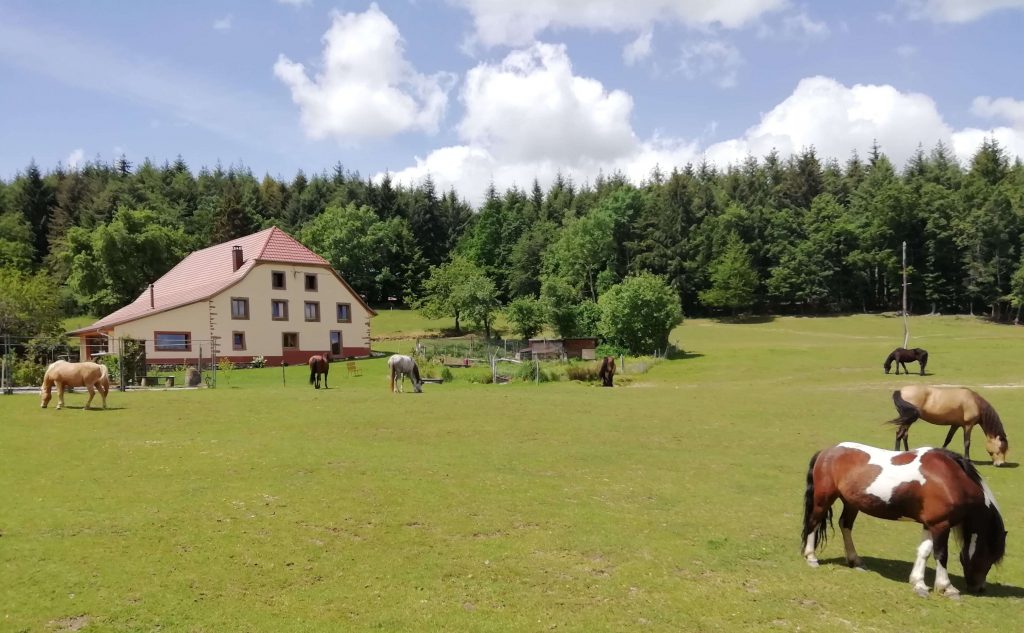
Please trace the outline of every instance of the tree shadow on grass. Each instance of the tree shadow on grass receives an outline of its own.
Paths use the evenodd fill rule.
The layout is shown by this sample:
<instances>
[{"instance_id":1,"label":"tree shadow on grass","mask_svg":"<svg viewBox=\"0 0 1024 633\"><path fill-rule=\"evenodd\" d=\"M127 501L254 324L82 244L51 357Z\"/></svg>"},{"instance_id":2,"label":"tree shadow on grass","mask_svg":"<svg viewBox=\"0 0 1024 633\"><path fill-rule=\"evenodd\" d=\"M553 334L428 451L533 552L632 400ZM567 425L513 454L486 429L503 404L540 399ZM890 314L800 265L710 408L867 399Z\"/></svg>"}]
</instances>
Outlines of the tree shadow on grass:
<instances>
[{"instance_id":1,"label":"tree shadow on grass","mask_svg":"<svg viewBox=\"0 0 1024 633\"><path fill-rule=\"evenodd\" d=\"M895 560L862 556L862 560L867 572L874 573L893 581L897 581L909 585L909 579L913 566L913 562L905 560ZM966 591L966 581L962 576L954 574L950 571L949 576L955 587L968 594L980 597L1011 598L1024 598L1024 588L998 583L988 583L984 592L980 594ZM820 560L821 564L848 566L845 557L839 557ZM930 559L926 579L930 587L934 584L934 559ZM950 565L959 565L958 559L951 552L949 558Z\"/></svg>"},{"instance_id":2,"label":"tree shadow on grass","mask_svg":"<svg viewBox=\"0 0 1024 633\"><path fill-rule=\"evenodd\" d=\"M776 317L773 315L741 315L739 316L725 316L714 318L715 321L722 324L736 325L759 324L769 323L774 321Z\"/></svg>"}]
</instances>

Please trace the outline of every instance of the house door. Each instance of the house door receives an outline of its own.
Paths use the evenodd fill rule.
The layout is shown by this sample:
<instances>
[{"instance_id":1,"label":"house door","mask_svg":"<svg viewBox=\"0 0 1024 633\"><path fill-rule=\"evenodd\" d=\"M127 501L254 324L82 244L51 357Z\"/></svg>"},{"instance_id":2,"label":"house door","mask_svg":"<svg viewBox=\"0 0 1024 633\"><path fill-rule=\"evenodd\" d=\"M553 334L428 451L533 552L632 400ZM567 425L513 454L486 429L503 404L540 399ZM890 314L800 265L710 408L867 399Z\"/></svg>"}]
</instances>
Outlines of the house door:
<instances>
[{"instance_id":1,"label":"house door","mask_svg":"<svg viewBox=\"0 0 1024 633\"><path fill-rule=\"evenodd\" d=\"M339 331L330 331L330 352L332 356L341 356L343 348L342 345L342 333Z\"/></svg>"}]
</instances>

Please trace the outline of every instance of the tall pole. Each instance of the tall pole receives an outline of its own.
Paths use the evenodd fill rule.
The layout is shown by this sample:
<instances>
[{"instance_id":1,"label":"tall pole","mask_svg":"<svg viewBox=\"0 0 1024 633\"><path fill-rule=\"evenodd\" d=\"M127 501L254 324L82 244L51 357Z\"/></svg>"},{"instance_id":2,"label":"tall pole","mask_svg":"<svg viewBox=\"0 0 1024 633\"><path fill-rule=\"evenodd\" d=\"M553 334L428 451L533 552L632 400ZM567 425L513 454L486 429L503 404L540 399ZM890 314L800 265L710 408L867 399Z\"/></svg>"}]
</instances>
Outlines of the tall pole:
<instances>
[{"instance_id":1,"label":"tall pole","mask_svg":"<svg viewBox=\"0 0 1024 633\"><path fill-rule=\"evenodd\" d=\"M904 329L904 338L903 347L907 348L909 340L908 310L907 291L907 286L906 245L905 240L902 244L902 262L903 284L902 309Z\"/></svg>"}]
</instances>

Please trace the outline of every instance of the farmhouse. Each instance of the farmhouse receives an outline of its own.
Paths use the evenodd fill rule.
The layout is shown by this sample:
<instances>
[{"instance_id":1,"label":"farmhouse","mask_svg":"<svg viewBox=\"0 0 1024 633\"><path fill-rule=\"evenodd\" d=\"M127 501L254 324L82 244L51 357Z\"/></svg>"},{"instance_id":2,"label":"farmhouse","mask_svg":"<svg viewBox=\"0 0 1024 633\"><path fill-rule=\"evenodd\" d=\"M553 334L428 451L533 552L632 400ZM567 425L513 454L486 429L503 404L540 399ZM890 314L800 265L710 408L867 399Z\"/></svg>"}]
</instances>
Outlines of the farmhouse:
<instances>
[{"instance_id":1,"label":"farmhouse","mask_svg":"<svg viewBox=\"0 0 1024 633\"><path fill-rule=\"evenodd\" d=\"M248 362L260 355L270 364L304 363L311 354L328 352L339 357L368 356L370 352L370 318L376 314L327 262L276 227L191 253L169 272L149 286L134 302L71 334L80 336L83 361L101 352L114 351L107 341L128 337L145 341L147 364L183 364L199 357L210 358L212 345L220 358L227 358L234 362Z\"/></svg>"}]
</instances>

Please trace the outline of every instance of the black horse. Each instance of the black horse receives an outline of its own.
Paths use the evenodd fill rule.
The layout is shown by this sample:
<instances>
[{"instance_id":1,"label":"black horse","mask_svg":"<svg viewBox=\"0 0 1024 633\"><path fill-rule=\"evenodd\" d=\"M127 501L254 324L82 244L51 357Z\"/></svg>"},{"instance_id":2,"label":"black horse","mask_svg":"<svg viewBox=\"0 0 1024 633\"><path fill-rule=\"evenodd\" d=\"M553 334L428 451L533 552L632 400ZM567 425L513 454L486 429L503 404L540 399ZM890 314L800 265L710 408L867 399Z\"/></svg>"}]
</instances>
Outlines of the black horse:
<instances>
[{"instance_id":1,"label":"black horse","mask_svg":"<svg viewBox=\"0 0 1024 633\"><path fill-rule=\"evenodd\" d=\"M330 352L322 355L315 355L310 357L308 363L311 372L309 381L311 385L314 385L315 389L320 389L320 377L323 376L324 389L328 389L327 380L331 358Z\"/></svg>"},{"instance_id":2,"label":"black horse","mask_svg":"<svg viewBox=\"0 0 1024 633\"><path fill-rule=\"evenodd\" d=\"M613 387L614 376L616 372L616 367L614 357L610 356L605 356L602 361L602 364L598 375L604 387Z\"/></svg>"},{"instance_id":3,"label":"black horse","mask_svg":"<svg viewBox=\"0 0 1024 633\"><path fill-rule=\"evenodd\" d=\"M905 374L909 374L905 362L918 362L920 366L920 375L925 375L925 370L928 360L928 352L920 348L907 349L903 348L897 348L890 353L886 359L884 365L885 374L888 374L894 361L896 362L896 375L899 375L900 366L902 366Z\"/></svg>"}]
</instances>

